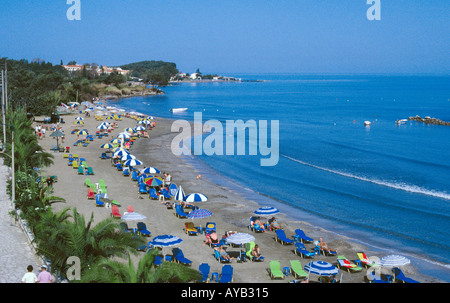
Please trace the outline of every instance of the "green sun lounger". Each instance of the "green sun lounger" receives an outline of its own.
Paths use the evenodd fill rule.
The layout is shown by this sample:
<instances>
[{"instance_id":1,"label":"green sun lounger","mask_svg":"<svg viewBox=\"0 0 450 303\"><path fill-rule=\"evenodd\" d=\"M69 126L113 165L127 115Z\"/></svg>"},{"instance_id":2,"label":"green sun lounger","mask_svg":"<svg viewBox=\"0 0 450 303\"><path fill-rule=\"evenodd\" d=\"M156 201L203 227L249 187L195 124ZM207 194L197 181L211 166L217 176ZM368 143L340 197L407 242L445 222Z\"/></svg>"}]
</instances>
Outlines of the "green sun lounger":
<instances>
[{"instance_id":1,"label":"green sun lounger","mask_svg":"<svg viewBox=\"0 0 450 303\"><path fill-rule=\"evenodd\" d=\"M308 274L307 272L303 270L301 262L298 260L290 260L291 271L292 275L296 278L304 278L308 276Z\"/></svg>"},{"instance_id":2,"label":"green sun lounger","mask_svg":"<svg viewBox=\"0 0 450 303\"><path fill-rule=\"evenodd\" d=\"M275 278L279 278L284 279L284 274L283 274L280 262L276 260L273 260L269 262L270 276L273 280Z\"/></svg>"},{"instance_id":3,"label":"green sun lounger","mask_svg":"<svg viewBox=\"0 0 450 303\"><path fill-rule=\"evenodd\" d=\"M362 267L360 267L353 263L344 256L342 255L338 255L337 258L338 264L338 268L347 270L349 272L358 272L362 270Z\"/></svg>"}]
</instances>

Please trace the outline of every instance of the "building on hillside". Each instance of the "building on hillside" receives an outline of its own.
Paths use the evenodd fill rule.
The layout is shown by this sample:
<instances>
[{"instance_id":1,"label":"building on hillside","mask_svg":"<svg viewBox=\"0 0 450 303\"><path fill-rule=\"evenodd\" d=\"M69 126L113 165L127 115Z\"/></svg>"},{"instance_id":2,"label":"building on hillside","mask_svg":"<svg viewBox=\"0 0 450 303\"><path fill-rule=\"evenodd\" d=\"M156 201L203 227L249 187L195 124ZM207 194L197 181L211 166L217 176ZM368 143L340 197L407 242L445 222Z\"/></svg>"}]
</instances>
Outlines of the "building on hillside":
<instances>
[{"instance_id":1,"label":"building on hillside","mask_svg":"<svg viewBox=\"0 0 450 303\"><path fill-rule=\"evenodd\" d=\"M81 71L83 69L83 65L62 65L66 70L70 72Z\"/></svg>"}]
</instances>

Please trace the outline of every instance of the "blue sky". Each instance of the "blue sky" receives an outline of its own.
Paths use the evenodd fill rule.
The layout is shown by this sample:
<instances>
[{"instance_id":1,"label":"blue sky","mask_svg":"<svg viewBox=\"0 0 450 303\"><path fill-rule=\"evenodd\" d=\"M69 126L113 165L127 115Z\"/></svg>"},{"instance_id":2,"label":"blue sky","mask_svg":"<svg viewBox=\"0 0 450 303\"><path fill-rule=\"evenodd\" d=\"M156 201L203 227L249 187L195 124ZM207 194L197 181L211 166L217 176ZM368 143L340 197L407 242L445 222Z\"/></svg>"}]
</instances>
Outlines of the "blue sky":
<instances>
[{"instance_id":1,"label":"blue sky","mask_svg":"<svg viewBox=\"0 0 450 303\"><path fill-rule=\"evenodd\" d=\"M81 0L81 21L67 21L66 13L70 6L63 0L1 0L0 5L0 56L15 59L29 59L40 58L56 64L74 59L79 63L97 63L103 65L118 65L145 60L161 60L175 62L182 72L194 72L197 67L204 73L268 73L272 72L293 73L427 73L448 74L450 69L450 38L450 0L421 1L417 0L381 0L381 21L367 21L366 12L370 6L363 0L238 0L215 1L193 0Z\"/></svg>"}]
</instances>

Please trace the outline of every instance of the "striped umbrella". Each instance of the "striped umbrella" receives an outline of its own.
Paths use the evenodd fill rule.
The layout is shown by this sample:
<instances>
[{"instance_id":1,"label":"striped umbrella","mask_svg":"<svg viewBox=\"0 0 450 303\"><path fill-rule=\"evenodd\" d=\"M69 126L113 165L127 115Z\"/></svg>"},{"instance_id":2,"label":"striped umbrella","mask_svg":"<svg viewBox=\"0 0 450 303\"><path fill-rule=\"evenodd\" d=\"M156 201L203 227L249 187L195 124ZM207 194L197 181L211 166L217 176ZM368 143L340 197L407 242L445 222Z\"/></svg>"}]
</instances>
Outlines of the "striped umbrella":
<instances>
[{"instance_id":1,"label":"striped umbrella","mask_svg":"<svg viewBox=\"0 0 450 303\"><path fill-rule=\"evenodd\" d=\"M85 123L83 121L79 120L78 120L74 122L74 125L82 125Z\"/></svg>"},{"instance_id":2,"label":"striped umbrella","mask_svg":"<svg viewBox=\"0 0 450 303\"><path fill-rule=\"evenodd\" d=\"M129 152L123 149L117 148L114 152L113 156L117 156L121 157L127 154L129 154Z\"/></svg>"},{"instance_id":3,"label":"striped umbrella","mask_svg":"<svg viewBox=\"0 0 450 303\"><path fill-rule=\"evenodd\" d=\"M123 142L119 139L115 138L111 140L110 143L116 144L120 144Z\"/></svg>"},{"instance_id":4,"label":"striped umbrella","mask_svg":"<svg viewBox=\"0 0 450 303\"><path fill-rule=\"evenodd\" d=\"M146 178L144 181L145 183L151 187L154 187L159 186L163 184L163 181L161 179L154 177L152 178Z\"/></svg>"},{"instance_id":5,"label":"striped umbrella","mask_svg":"<svg viewBox=\"0 0 450 303\"><path fill-rule=\"evenodd\" d=\"M235 233L226 238L226 242L233 244L239 245L248 243L254 241L255 241L255 237L247 233Z\"/></svg>"},{"instance_id":6,"label":"striped umbrella","mask_svg":"<svg viewBox=\"0 0 450 303\"><path fill-rule=\"evenodd\" d=\"M263 207L259 208L253 212L257 215L268 216L273 215L279 213L279 210L277 208L268 206Z\"/></svg>"},{"instance_id":7,"label":"striped umbrella","mask_svg":"<svg viewBox=\"0 0 450 303\"><path fill-rule=\"evenodd\" d=\"M185 201L188 202L205 202L209 199L203 194L199 193L193 193L191 194L190 194L185 197Z\"/></svg>"},{"instance_id":8,"label":"striped umbrella","mask_svg":"<svg viewBox=\"0 0 450 303\"><path fill-rule=\"evenodd\" d=\"M133 133L134 131L134 129L129 127L127 128L125 128L124 131L130 133L130 132Z\"/></svg>"},{"instance_id":9,"label":"striped umbrella","mask_svg":"<svg viewBox=\"0 0 450 303\"><path fill-rule=\"evenodd\" d=\"M407 258L403 256L397 255L389 255L380 259L377 263L382 266L389 267L398 267L410 264L410 260Z\"/></svg>"},{"instance_id":10,"label":"striped umbrella","mask_svg":"<svg viewBox=\"0 0 450 303\"><path fill-rule=\"evenodd\" d=\"M108 129L110 127L105 124L101 124L97 126L97 129L104 130Z\"/></svg>"},{"instance_id":11,"label":"striped umbrella","mask_svg":"<svg viewBox=\"0 0 450 303\"><path fill-rule=\"evenodd\" d=\"M124 161L130 160L132 159L136 159L136 158L135 156L130 154L127 154L123 156L122 155L121 160Z\"/></svg>"},{"instance_id":12,"label":"striped umbrella","mask_svg":"<svg viewBox=\"0 0 450 303\"><path fill-rule=\"evenodd\" d=\"M113 145L109 143L106 143L102 145L101 144L100 148L105 149L110 149L114 147Z\"/></svg>"},{"instance_id":13,"label":"striped umbrella","mask_svg":"<svg viewBox=\"0 0 450 303\"><path fill-rule=\"evenodd\" d=\"M84 120L84 118L79 116L75 118L75 120L79 120L80 121Z\"/></svg>"},{"instance_id":14,"label":"striped umbrella","mask_svg":"<svg viewBox=\"0 0 450 303\"><path fill-rule=\"evenodd\" d=\"M146 174L159 174L160 172L157 168L151 167L147 167L142 170L141 169L141 173Z\"/></svg>"},{"instance_id":15,"label":"striped umbrella","mask_svg":"<svg viewBox=\"0 0 450 303\"><path fill-rule=\"evenodd\" d=\"M130 159L126 161L125 161L124 165L127 166L133 166L142 165L143 163L143 162L137 159Z\"/></svg>"},{"instance_id":16,"label":"striped umbrella","mask_svg":"<svg viewBox=\"0 0 450 303\"><path fill-rule=\"evenodd\" d=\"M145 128L141 126L138 126L133 129L136 131L141 131L145 130Z\"/></svg>"},{"instance_id":17,"label":"striped umbrella","mask_svg":"<svg viewBox=\"0 0 450 303\"><path fill-rule=\"evenodd\" d=\"M172 235L160 235L156 237L151 242L153 245L154 246L162 248L164 259L165 261L165 254L166 256L165 249L163 248L178 245L184 241L180 238Z\"/></svg>"},{"instance_id":18,"label":"striped umbrella","mask_svg":"<svg viewBox=\"0 0 450 303\"><path fill-rule=\"evenodd\" d=\"M183 189L181 185L180 185L177 192L175 196L175 200L178 201L183 201L185 197L185 194Z\"/></svg>"},{"instance_id":19,"label":"striped umbrella","mask_svg":"<svg viewBox=\"0 0 450 303\"><path fill-rule=\"evenodd\" d=\"M80 130L82 131L78 131L77 134L78 135L88 135L88 132L84 130Z\"/></svg>"},{"instance_id":20,"label":"striped umbrella","mask_svg":"<svg viewBox=\"0 0 450 303\"><path fill-rule=\"evenodd\" d=\"M304 266L304 270L317 275L326 276L334 275L338 274L339 270L339 269L330 263L323 261L313 261Z\"/></svg>"}]
</instances>

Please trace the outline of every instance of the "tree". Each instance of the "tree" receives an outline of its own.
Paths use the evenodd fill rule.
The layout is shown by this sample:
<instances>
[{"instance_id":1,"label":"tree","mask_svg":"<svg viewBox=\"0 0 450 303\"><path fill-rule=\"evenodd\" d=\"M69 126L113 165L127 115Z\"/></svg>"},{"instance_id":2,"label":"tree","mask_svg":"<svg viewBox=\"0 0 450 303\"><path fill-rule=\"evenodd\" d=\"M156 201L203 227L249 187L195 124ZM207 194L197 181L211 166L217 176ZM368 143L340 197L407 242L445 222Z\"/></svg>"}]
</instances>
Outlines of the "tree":
<instances>
[{"instance_id":1,"label":"tree","mask_svg":"<svg viewBox=\"0 0 450 303\"><path fill-rule=\"evenodd\" d=\"M179 283L198 280L202 277L198 271L178 263L164 262L157 268L154 263L155 258L158 253L158 249L153 249L140 258L137 268L133 263L130 257L128 257L128 262L121 262L116 260L104 259L89 270L82 276L81 282L86 283L98 282L99 283L157 283L168 282Z\"/></svg>"},{"instance_id":2,"label":"tree","mask_svg":"<svg viewBox=\"0 0 450 303\"><path fill-rule=\"evenodd\" d=\"M77 62L74 60L70 61L69 61L67 65L77 65Z\"/></svg>"}]
</instances>

